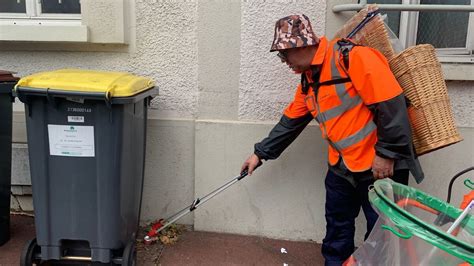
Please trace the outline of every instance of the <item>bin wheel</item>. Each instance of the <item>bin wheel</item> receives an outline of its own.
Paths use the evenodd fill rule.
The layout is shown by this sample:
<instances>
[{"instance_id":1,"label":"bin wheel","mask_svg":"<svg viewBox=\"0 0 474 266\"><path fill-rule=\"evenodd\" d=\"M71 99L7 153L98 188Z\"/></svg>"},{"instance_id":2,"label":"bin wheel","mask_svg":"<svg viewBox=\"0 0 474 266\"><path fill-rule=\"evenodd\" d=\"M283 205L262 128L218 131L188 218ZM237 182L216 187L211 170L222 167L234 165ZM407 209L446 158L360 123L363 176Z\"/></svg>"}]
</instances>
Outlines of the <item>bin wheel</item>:
<instances>
[{"instance_id":1,"label":"bin wheel","mask_svg":"<svg viewBox=\"0 0 474 266\"><path fill-rule=\"evenodd\" d=\"M40 246L37 245L37 241L35 237L34 239L30 240L24 247L21 255L20 264L22 266L26 266L39 265L39 260L35 258L35 255L41 252Z\"/></svg>"},{"instance_id":2,"label":"bin wheel","mask_svg":"<svg viewBox=\"0 0 474 266\"><path fill-rule=\"evenodd\" d=\"M124 250L122 260L122 265L129 266L135 266L136 260L136 253L135 242L133 241L127 244Z\"/></svg>"}]
</instances>

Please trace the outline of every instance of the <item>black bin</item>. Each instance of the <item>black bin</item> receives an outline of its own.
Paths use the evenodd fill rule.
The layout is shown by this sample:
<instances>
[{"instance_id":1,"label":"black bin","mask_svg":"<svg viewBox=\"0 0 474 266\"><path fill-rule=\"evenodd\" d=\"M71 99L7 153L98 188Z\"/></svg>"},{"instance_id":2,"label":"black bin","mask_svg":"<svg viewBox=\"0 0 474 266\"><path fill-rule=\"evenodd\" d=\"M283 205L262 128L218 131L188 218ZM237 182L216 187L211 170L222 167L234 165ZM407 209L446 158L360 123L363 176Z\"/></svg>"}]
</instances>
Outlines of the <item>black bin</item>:
<instances>
[{"instance_id":1,"label":"black bin","mask_svg":"<svg viewBox=\"0 0 474 266\"><path fill-rule=\"evenodd\" d=\"M14 77L11 72L0 70L0 246L4 244L9 240L10 236L9 225L10 227L10 205L11 183L11 167L12 145L12 104L13 100L12 91L19 78Z\"/></svg>"}]
</instances>

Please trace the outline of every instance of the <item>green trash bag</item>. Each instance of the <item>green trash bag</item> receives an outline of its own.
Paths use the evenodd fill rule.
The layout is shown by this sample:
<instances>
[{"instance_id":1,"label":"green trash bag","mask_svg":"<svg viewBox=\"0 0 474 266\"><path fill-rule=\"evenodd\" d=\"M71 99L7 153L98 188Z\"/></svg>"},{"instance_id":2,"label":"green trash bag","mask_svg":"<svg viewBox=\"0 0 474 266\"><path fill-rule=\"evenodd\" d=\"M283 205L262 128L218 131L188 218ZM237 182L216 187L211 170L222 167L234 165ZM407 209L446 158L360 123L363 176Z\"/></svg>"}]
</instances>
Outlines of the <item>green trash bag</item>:
<instances>
[{"instance_id":1,"label":"green trash bag","mask_svg":"<svg viewBox=\"0 0 474 266\"><path fill-rule=\"evenodd\" d=\"M371 233L362 246L357 249L343 265L460 265L474 264L474 222L473 209L474 202L464 211L417 189L396 183L389 179L377 180L369 192L369 200L379 216L378 220Z\"/></svg>"}]
</instances>

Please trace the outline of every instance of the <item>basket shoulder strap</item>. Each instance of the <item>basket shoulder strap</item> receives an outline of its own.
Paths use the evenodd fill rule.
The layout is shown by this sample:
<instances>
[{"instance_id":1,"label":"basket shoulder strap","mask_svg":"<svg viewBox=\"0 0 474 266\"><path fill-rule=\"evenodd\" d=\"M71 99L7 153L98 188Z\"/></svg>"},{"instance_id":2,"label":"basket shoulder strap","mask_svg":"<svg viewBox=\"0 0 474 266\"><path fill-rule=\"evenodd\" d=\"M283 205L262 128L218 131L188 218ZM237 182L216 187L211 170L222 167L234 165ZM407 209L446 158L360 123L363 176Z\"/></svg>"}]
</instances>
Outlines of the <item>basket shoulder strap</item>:
<instances>
[{"instance_id":1,"label":"basket shoulder strap","mask_svg":"<svg viewBox=\"0 0 474 266\"><path fill-rule=\"evenodd\" d=\"M362 46L360 45L355 43L348 39L347 39L344 38L338 41L337 42L337 43L339 47L338 51L342 54L343 58L344 67L345 67L347 71L349 68L349 54L352 49L356 46Z\"/></svg>"}]
</instances>

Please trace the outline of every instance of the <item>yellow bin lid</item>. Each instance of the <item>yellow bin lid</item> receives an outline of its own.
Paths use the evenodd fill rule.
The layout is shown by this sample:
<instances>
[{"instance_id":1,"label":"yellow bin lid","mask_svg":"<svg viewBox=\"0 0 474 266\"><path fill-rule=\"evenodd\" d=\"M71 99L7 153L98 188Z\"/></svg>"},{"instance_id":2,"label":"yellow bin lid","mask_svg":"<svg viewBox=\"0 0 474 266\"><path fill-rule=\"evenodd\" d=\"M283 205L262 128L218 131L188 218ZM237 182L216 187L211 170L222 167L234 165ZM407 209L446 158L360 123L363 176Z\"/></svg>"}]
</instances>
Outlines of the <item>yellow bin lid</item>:
<instances>
[{"instance_id":1,"label":"yellow bin lid","mask_svg":"<svg viewBox=\"0 0 474 266\"><path fill-rule=\"evenodd\" d=\"M37 73L21 78L15 87L27 87L31 89L46 90L73 91L79 92L104 93L108 98L117 97L127 97L135 95L151 88L155 85L153 80L149 78L137 76L124 72L117 72L99 71L75 69L62 69L54 71Z\"/></svg>"}]
</instances>

